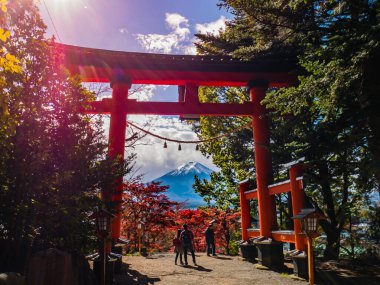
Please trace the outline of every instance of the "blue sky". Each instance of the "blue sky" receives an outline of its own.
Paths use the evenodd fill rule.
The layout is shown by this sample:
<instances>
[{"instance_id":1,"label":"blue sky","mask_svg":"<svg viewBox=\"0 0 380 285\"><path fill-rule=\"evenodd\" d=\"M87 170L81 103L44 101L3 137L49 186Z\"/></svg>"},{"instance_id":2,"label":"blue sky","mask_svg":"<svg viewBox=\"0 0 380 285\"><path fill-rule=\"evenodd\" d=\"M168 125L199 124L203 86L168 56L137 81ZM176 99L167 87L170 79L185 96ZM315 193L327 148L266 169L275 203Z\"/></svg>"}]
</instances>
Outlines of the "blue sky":
<instances>
[{"instance_id":1,"label":"blue sky","mask_svg":"<svg viewBox=\"0 0 380 285\"><path fill-rule=\"evenodd\" d=\"M48 7L56 27L59 37L64 43L105 49L131 51L145 51L165 53L169 53L167 50L149 50L141 40L141 36L161 35L163 39L169 40L171 35L176 35L180 46L186 46L190 44L196 31L204 31L215 23L215 26L229 16L225 11L221 10L216 6L218 0L89 0L41 0ZM49 33L56 33L48 16L44 4L41 4L41 11L47 25ZM173 48L170 53L185 53L185 49Z\"/></svg>"},{"instance_id":2,"label":"blue sky","mask_svg":"<svg viewBox=\"0 0 380 285\"><path fill-rule=\"evenodd\" d=\"M48 27L48 35L54 34L59 42L67 44L89 47L124 51L177 54L194 54L194 32L215 33L224 28L224 22L232 16L217 7L218 0L74 0L41 0L40 9L43 18ZM204 157L199 152L195 151L195 145L182 145L182 151L177 151L178 145L169 143L167 149L163 149L163 142L147 135L135 149L138 157L136 165L138 174L145 174L145 181L151 180L189 161L198 161L213 169L216 169L211 160ZM192 140L196 139L195 135L186 124L179 121L176 117L142 116L128 116L128 119L141 125L149 121L151 126L149 130L162 136L184 140ZM177 97L177 86L155 86L149 85L147 86L133 86L130 97L146 101L174 101ZM105 92L103 96L109 97L111 92ZM108 120L105 120L106 133L108 126ZM49 16L49 11L52 21Z\"/></svg>"}]
</instances>

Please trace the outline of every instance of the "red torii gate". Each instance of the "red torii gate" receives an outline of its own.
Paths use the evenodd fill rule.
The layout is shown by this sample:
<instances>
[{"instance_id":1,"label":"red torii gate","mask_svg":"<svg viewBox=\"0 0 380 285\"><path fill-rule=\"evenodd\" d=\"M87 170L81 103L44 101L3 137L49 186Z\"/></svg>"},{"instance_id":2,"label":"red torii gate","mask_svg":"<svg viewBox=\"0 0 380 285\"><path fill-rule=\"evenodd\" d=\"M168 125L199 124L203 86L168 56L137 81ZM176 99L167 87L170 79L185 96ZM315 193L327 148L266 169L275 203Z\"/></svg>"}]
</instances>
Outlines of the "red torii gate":
<instances>
[{"instance_id":1,"label":"red torii gate","mask_svg":"<svg viewBox=\"0 0 380 285\"><path fill-rule=\"evenodd\" d=\"M296 63L294 59L279 58L275 59L264 59L247 62L236 60L229 57L213 56L171 55L125 52L104 50L57 44L56 48L64 55L64 64L72 74L79 74L83 82L110 82L112 87L112 99L105 99L91 103L92 109L87 112L94 113L106 113L111 115L109 137L109 154L111 158L124 159L126 119L126 114L183 115L222 116L252 116L257 185L257 196L259 209L260 236L271 237L271 231L276 228L276 213L274 199L267 190L272 178L272 163L270 153L268 149L270 138L268 123L265 117L266 109L260 103L265 96L268 87L282 87L297 83ZM132 84L147 84L184 86L184 94L179 94L179 102L139 102L135 100L128 99L128 91ZM200 103L198 97L198 86L249 86L250 101L239 104L217 103ZM116 241L120 238L121 216L121 203L118 203L117 213L112 226L112 237ZM121 202L122 198L122 178L120 178L115 194L111 198L109 193L104 195L103 200ZM243 210L242 215L248 214Z\"/></svg>"}]
</instances>

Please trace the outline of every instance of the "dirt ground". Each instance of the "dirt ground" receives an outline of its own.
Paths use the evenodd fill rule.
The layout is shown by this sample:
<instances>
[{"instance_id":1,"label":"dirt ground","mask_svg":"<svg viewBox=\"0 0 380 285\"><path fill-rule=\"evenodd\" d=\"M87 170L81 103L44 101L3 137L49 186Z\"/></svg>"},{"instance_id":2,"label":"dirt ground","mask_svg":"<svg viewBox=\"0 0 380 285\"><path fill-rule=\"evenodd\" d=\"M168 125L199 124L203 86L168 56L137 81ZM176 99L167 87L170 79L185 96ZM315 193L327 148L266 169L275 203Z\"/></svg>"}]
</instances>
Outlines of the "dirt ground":
<instances>
[{"instance_id":1,"label":"dirt ground","mask_svg":"<svg viewBox=\"0 0 380 285\"><path fill-rule=\"evenodd\" d=\"M292 278L293 271L291 262L286 262L284 268L278 271L267 270L259 269L258 263L252 263L245 261L238 257L219 255L216 257L208 257L203 253L196 253L196 261L199 266L194 266L190 260L188 268L174 264L174 253L164 253L153 255L148 257L136 256L127 256L123 257L123 261L125 269L123 274L116 276L117 285L146 285L150 284L167 285L175 285L179 284L188 285L212 285L216 284L221 285L233 285L237 284L242 285L250 284L259 285L307 285L308 281L296 280ZM375 285L380 284L380 263L368 260L357 261L342 260L338 261L316 261L316 285Z\"/></svg>"},{"instance_id":2,"label":"dirt ground","mask_svg":"<svg viewBox=\"0 0 380 285\"><path fill-rule=\"evenodd\" d=\"M241 260L239 257L234 257L222 255L215 257L209 257L203 253L196 253L196 261L199 266L194 266L190 260L189 266L185 267L174 264L174 253L166 253L164 254L157 254L149 257L133 256L129 256L123 257L123 262L127 264L127 271L121 276L117 276L118 284L124 285L130 285L134 284L139 285L151 284L174 285L182 284L187 285L212 285L216 284L221 285L249 285L275 285L279 284L284 285L304 285L308 284L306 281L294 280L290 277L292 270L286 268L280 272L258 269L256 264Z\"/></svg>"},{"instance_id":3,"label":"dirt ground","mask_svg":"<svg viewBox=\"0 0 380 285\"><path fill-rule=\"evenodd\" d=\"M342 284L347 285L376 285L380 284L380 264L379 260L370 260L346 260L317 262L317 276L319 280L319 284L325 284L338 285Z\"/></svg>"}]
</instances>

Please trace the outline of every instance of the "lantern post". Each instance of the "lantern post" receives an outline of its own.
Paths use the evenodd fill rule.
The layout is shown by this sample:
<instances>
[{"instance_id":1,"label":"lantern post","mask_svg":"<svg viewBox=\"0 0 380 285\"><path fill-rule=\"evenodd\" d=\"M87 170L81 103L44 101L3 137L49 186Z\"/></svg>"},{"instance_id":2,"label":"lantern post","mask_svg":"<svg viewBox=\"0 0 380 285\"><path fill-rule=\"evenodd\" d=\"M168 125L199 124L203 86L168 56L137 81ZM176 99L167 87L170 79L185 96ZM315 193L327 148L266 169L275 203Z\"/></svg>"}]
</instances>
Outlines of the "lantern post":
<instances>
[{"instance_id":1,"label":"lantern post","mask_svg":"<svg viewBox=\"0 0 380 285\"><path fill-rule=\"evenodd\" d=\"M111 227L112 219L114 215L104 209L100 209L100 210L92 214L90 218L95 219L96 233L97 237L101 240L101 245L99 254L100 256L100 285L106 285L107 275L106 267L107 255L106 248L107 237L109 236Z\"/></svg>"},{"instance_id":2,"label":"lantern post","mask_svg":"<svg viewBox=\"0 0 380 285\"><path fill-rule=\"evenodd\" d=\"M301 231L306 234L307 240L308 271L309 281L309 285L314 285L314 270L313 247L313 238L318 235L318 222L320 219L324 219L324 216L320 214L313 208L306 208L301 210L298 214L293 217L293 219L297 219L301 221Z\"/></svg>"}]
</instances>

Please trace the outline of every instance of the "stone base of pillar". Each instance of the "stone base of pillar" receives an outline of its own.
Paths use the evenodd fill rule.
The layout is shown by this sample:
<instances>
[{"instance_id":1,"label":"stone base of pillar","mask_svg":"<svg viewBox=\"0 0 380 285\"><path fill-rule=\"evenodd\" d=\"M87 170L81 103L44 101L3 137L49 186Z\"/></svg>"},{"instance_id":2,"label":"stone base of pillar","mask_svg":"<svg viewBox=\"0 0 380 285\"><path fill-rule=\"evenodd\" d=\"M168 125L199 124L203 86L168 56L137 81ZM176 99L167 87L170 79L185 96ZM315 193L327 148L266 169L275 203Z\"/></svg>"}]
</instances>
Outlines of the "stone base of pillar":
<instances>
[{"instance_id":1,"label":"stone base of pillar","mask_svg":"<svg viewBox=\"0 0 380 285\"><path fill-rule=\"evenodd\" d=\"M123 268L122 256L123 252L125 246L122 244L116 244L112 247L112 251L110 254L111 257L115 259L116 259L115 266L114 271L115 269L115 273L121 273L121 272Z\"/></svg>"},{"instance_id":2,"label":"stone base of pillar","mask_svg":"<svg viewBox=\"0 0 380 285\"><path fill-rule=\"evenodd\" d=\"M252 244L240 244L239 249L240 256L245 260L252 262L256 260L254 259L257 258L257 250L256 245Z\"/></svg>"},{"instance_id":3,"label":"stone base of pillar","mask_svg":"<svg viewBox=\"0 0 380 285\"><path fill-rule=\"evenodd\" d=\"M142 247L141 250L141 256L147 257L148 255L147 248L146 247Z\"/></svg>"},{"instance_id":4,"label":"stone base of pillar","mask_svg":"<svg viewBox=\"0 0 380 285\"><path fill-rule=\"evenodd\" d=\"M115 261L114 272L118 274L122 272L123 264L122 260L122 256L121 254L117 254L117 253L112 252L108 255L113 259L115 259Z\"/></svg>"},{"instance_id":5,"label":"stone base of pillar","mask_svg":"<svg viewBox=\"0 0 380 285\"><path fill-rule=\"evenodd\" d=\"M308 277L308 261L307 256L302 254L303 255L298 255L292 256L293 263L294 269L294 275L301 278L307 279Z\"/></svg>"},{"instance_id":6,"label":"stone base of pillar","mask_svg":"<svg viewBox=\"0 0 380 285\"><path fill-rule=\"evenodd\" d=\"M113 283L114 281L115 267L116 259L109 259L109 257L106 263L106 284L115 284ZM96 276L97 276L98 280L100 280L101 272L101 267L100 258L96 259L95 258L93 265L93 271Z\"/></svg>"},{"instance_id":7,"label":"stone base of pillar","mask_svg":"<svg viewBox=\"0 0 380 285\"><path fill-rule=\"evenodd\" d=\"M257 259L259 264L266 267L271 268L280 268L284 267L283 243L265 240L263 241L254 242L255 246L256 244L257 252Z\"/></svg>"},{"instance_id":8,"label":"stone base of pillar","mask_svg":"<svg viewBox=\"0 0 380 285\"><path fill-rule=\"evenodd\" d=\"M112 248L112 252L118 254L122 255L123 253L124 245L122 244L115 244Z\"/></svg>"}]
</instances>

